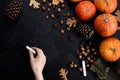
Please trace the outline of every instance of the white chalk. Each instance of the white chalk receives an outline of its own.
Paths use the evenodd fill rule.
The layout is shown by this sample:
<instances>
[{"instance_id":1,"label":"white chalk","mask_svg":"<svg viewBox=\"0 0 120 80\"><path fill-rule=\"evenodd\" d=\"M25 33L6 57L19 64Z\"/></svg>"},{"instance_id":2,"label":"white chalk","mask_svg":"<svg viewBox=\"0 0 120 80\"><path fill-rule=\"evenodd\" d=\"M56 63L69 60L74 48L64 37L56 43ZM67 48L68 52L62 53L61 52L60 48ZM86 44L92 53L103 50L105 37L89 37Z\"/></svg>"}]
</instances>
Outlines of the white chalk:
<instances>
[{"instance_id":1,"label":"white chalk","mask_svg":"<svg viewBox=\"0 0 120 80\"><path fill-rule=\"evenodd\" d=\"M85 61L82 61L82 65L83 71L83 76L87 76L86 70Z\"/></svg>"},{"instance_id":2,"label":"white chalk","mask_svg":"<svg viewBox=\"0 0 120 80\"><path fill-rule=\"evenodd\" d=\"M37 52L28 46L26 46L26 49L34 53L35 55L36 53Z\"/></svg>"}]
</instances>

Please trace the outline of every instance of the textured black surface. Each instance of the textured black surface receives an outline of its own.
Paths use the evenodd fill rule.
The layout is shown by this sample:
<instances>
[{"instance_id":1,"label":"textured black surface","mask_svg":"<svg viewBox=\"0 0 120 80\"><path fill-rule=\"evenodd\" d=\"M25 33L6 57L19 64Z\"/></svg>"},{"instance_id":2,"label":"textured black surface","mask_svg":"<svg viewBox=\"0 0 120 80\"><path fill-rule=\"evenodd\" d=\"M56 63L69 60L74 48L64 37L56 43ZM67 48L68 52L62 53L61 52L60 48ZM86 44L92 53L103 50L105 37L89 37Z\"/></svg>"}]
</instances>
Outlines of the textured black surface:
<instances>
[{"instance_id":1,"label":"textured black surface","mask_svg":"<svg viewBox=\"0 0 120 80\"><path fill-rule=\"evenodd\" d=\"M84 39L76 35L74 31L69 32L65 31L65 35L61 35L59 32L60 28L66 26L62 26L56 29L57 28L53 28L52 23L58 22L61 19L66 19L61 17L53 20L53 19L46 20L44 17L46 14L51 14L47 12L43 12L40 7L40 9L36 10L30 7L29 6L29 0L21 0L22 2L22 10L20 16L14 21L10 21L4 14L4 12L5 8L10 1L11 0L1 0L0 3L0 78L3 78L1 80L34 80L34 76L30 67L29 60L29 58L27 50L25 48L26 45L32 46L36 46L42 49L43 49L44 52L47 58L47 63L44 70L44 76L45 80L61 80L61 78L59 75L59 69L63 67L69 70L68 79L71 80L85 80L81 73L76 69L70 69L69 64L72 60L74 61L78 61L78 60L75 56L75 52L78 48L79 50L79 43ZM96 80L95 74L88 70L88 75L86 78L86 80ZM71 42L69 39L70 34L71 35L75 37L75 40ZM119 38L120 38L119 35L120 33L118 32L113 36ZM68 2L66 0L65 2L66 6L69 6ZM74 13L74 11L71 7L71 13L75 14ZM95 37L96 41L102 40L100 39L96 39ZM54 8L53 10L50 12L54 12ZM45 4L42 5L46 6ZM38 1L42 2L40 0ZM62 11L65 12L65 10ZM120 0L118 0L119 1L120 3Z\"/></svg>"}]
</instances>

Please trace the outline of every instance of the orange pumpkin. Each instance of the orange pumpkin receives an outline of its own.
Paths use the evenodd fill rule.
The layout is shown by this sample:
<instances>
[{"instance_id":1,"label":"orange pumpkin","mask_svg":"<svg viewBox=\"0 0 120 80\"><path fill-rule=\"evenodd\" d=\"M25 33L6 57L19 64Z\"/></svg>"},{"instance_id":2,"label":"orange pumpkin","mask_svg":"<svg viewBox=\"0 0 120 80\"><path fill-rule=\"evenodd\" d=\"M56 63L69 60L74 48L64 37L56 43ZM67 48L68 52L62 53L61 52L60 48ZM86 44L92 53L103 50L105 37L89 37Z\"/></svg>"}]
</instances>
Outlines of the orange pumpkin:
<instances>
[{"instance_id":1,"label":"orange pumpkin","mask_svg":"<svg viewBox=\"0 0 120 80\"><path fill-rule=\"evenodd\" d=\"M103 59L109 62L112 62L117 61L120 57L120 41L116 38L107 38L101 42L99 49L100 54Z\"/></svg>"},{"instance_id":2,"label":"orange pumpkin","mask_svg":"<svg viewBox=\"0 0 120 80\"><path fill-rule=\"evenodd\" d=\"M93 3L89 1L83 1L81 2L76 6L75 11L78 18L83 21L87 21L94 17L95 13L96 13L96 9Z\"/></svg>"},{"instance_id":3,"label":"orange pumpkin","mask_svg":"<svg viewBox=\"0 0 120 80\"><path fill-rule=\"evenodd\" d=\"M118 23L116 17L111 14L105 13L100 15L95 19L94 24L94 26L97 33L104 37L112 36L116 31L118 27Z\"/></svg>"},{"instance_id":4,"label":"orange pumpkin","mask_svg":"<svg viewBox=\"0 0 120 80\"><path fill-rule=\"evenodd\" d=\"M114 12L117 7L117 0L94 0L94 3L98 11L107 13L111 13Z\"/></svg>"},{"instance_id":5,"label":"orange pumpkin","mask_svg":"<svg viewBox=\"0 0 120 80\"><path fill-rule=\"evenodd\" d=\"M81 1L85 1L83 0L70 0L71 2L76 3L80 2Z\"/></svg>"}]
</instances>

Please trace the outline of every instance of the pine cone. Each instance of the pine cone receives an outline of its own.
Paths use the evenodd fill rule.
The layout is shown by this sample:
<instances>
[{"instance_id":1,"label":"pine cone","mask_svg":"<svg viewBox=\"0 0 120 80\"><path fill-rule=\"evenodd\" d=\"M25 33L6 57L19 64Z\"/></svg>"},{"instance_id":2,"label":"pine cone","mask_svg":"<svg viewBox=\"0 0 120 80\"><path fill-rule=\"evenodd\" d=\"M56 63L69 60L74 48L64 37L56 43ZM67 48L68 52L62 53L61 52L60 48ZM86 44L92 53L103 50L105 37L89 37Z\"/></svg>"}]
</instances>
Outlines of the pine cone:
<instances>
[{"instance_id":1,"label":"pine cone","mask_svg":"<svg viewBox=\"0 0 120 80\"><path fill-rule=\"evenodd\" d=\"M94 29L91 25L78 21L76 26L76 30L80 35L81 36L85 38L86 39L90 39L93 34L94 34Z\"/></svg>"},{"instance_id":2,"label":"pine cone","mask_svg":"<svg viewBox=\"0 0 120 80\"><path fill-rule=\"evenodd\" d=\"M18 17L19 14L21 10L22 6L21 1L19 0L12 0L10 4L6 7L5 13L9 18L13 20Z\"/></svg>"}]
</instances>

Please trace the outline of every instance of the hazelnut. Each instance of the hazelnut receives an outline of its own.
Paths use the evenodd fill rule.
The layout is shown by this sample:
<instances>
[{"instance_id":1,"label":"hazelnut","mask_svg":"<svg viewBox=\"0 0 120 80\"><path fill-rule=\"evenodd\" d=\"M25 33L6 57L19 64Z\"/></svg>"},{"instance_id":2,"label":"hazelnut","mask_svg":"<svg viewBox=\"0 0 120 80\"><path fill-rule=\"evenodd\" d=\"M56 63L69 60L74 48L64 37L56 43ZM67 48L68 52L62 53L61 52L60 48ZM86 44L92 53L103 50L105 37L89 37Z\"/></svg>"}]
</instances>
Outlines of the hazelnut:
<instances>
[{"instance_id":1,"label":"hazelnut","mask_svg":"<svg viewBox=\"0 0 120 80\"><path fill-rule=\"evenodd\" d=\"M79 55L79 59L82 59L82 55Z\"/></svg>"},{"instance_id":2,"label":"hazelnut","mask_svg":"<svg viewBox=\"0 0 120 80\"><path fill-rule=\"evenodd\" d=\"M97 54L96 50L93 54L96 55L97 55Z\"/></svg>"},{"instance_id":3,"label":"hazelnut","mask_svg":"<svg viewBox=\"0 0 120 80\"><path fill-rule=\"evenodd\" d=\"M53 14L51 14L51 18L55 18L55 15Z\"/></svg>"},{"instance_id":4,"label":"hazelnut","mask_svg":"<svg viewBox=\"0 0 120 80\"><path fill-rule=\"evenodd\" d=\"M48 12L50 12L50 8L48 8Z\"/></svg>"},{"instance_id":5,"label":"hazelnut","mask_svg":"<svg viewBox=\"0 0 120 80\"><path fill-rule=\"evenodd\" d=\"M45 18L48 19L49 17L50 16L46 15Z\"/></svg>"},{"instance_id":6,"label":"hazelnut","mask_svg":"<svg viewBox=\"0 0 120 80\"><path fill-rule=\"evenodd\" d=\"M44 11L47 9L43 6L42 9Z\"/></svg>"},{"instance_id":7,"label":"hazelnut","mask_svg":"<svg viewBox=\"0 0 120 80\"><path fill-rule=\"evenodd\" d=\"M86 67L89 68L90 66L90 64L87 64Z\"/></svg>"},{"instance_id":8,"label":"hazelnut","mask_svg":"<svg viewBox=\"0 0 120 80\"><path fill-rule=\"evenodd\" d=\"M80 67L79 70L81 73L83 69Z\"/></svg>"},{"instance_id":9,"label":"hazelnut","mask_svg":"<svg viewBox=\"0 0 120 80\"><path fill-rule=\"evenodd\" d=\"M57 12L61 13L59 12L61 12L61 8L57 8Z\"/></svg>"},{"instance_id":10,"label":"hazelnut","mask_svg":"<svg viewBox=\"0 0 120 80\"><path fill-rule=\"evenodd\" d=\"M64 21L62 20L60 20L60 24L63 25L64 23Z\"/></svg>"},{"instance_id":11,"label":"hazelnut","mask_svg":"<svg viewBox=\"0 0 120 80\"><path fill-rule=\"evenodd\" d=\"M77 64L74 64L74 68L77 68Z\"/></svg>"},{"instance_id":12,"label":"hazelnut","mask_svg":"<svg viewBox=\"0 0 120 80\"><path fill-rule=\"evenodd\" d=\"M89 61L92 63L94 63L94 60L92 59Z\"/></svg>"},{"instance_id":13,"label":"hazelnut","mask_svg":"<svg viewBox=\"0 0 120 80\"><path fill-rule=\"evenodd\" d=\"M62 29L60 30L61 34L64 34L66 32Z\"/></svg>"},{"instance_id":14,"label":"hazelnut","mask_svg":"<svg viewBox=\"0 0 120 80\"><path fill-rule=\"evenodd\" d=\"M82 54L85 54L87 52L83 51L82 50Z\"/></svg>"},{"instance_id":15,"label":"hazelnut","mask_svg":"<svg viewBox=\"0 0 120 80\"><path fill-rule=\"evenodd\" d=\"M89 49L85 51L88 53L91 51Z\"/></svg>"},{"instance_id":16,"label":"hazelnut","mask_svg":"<svg viewBox=\"0 0 120 80\"><path fill-rule=\"evenodd\" d=\"M52 5L52 3L48 3L48 6L51 7Z\"/></svg>"},{"instance_id":17,"label":"hazelnut","mask_svg":"<svg viewBox=\"0 0 120 80\"><path fill-rule=\"evenodd\" d=\"M67 30L70 31L72 29L69 27L67 27Z\"/></svg>"},{"instance_id":18,"label":"hazelnut","mask_svg":"<svg viewBox=\"0 0 120 80\"><path fill-rule=\"evenodd\" d=\"M62 8L64 9L65 8L65 4L62 4L61 7Z\"/></svg>"},{"instance_id":19,"label":"hazelnut","mask_svg":"<svg viewBox=\"0 0 120 80\"><path fill-rule=\"evenodd\" d=\"M42 0L43 3L46 3L46 0Z\"/></svg>"},{"instance_id":20,"label":"hazelnut","mask_svg":"<svg viewBox=\"0 0 120 80\"><path fill-rule=\"evenodd\" d=\"M69 12L66 14L68 18L69 16L70 18L71 14Z\"/></svg>"},{"instance_id":21,"label":"hazelnut","mask_svg":"<svg viewBox=\"0 0 120 80\"><path fill-rule=\"evenodd\" d=\"M92 51L95 51L95 48L92 48Z\"/></svg>"},{"instance_id":22,"label":"hazelnut","mask_svg":"<svg viewBox=\"0 0 120 80\"><path fill-rule=\"evenodd\" d=\"M89 62L91 58L89 57L87 57L87 59Z\"/></svg>"},{"instance_id":23,"label":"hazelnut","mask_svg":"<svg viewBox=\"0 0 120 80\"><path fill-rule=\"evenodd\" d=\"M85 51L85 48L83 47L82 46L81 51Z\"/></svg>"},{"instance_id":24,"label":"hazelnut","mask_svg":"<svg viewBox=\"0 0 120 80\"><path fill-rule=\"evenodd\" d=\"M70 64L70 67L73 68L75 66L72 64Z\"/></svg>"}]
</instances>

